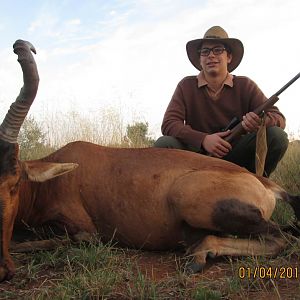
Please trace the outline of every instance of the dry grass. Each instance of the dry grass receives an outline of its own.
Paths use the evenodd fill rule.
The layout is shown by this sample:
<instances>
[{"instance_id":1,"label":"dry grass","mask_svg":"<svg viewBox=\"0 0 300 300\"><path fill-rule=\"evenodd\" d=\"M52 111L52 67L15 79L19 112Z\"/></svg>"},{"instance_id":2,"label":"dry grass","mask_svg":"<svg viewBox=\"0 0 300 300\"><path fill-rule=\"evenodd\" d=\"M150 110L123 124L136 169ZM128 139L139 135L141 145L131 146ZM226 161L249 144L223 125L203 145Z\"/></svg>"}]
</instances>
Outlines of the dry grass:
<instances>
[{"instance_id":1,"label":"dry grass","mask_svg":"<svg viewBox=\"0 0 300 300\"><path fill-rule=\"evenodd\" d=\"M120 145L126 132L126 127L122 115L116 109L108 108L107 109L89 116L75 112L70 112L66 114L53 115L48 115L43 122L44 123L43 127L50 144L55 146L57 148L69 142L78 140L87 141L103 145Z\"/></svg>"}]
</instances>

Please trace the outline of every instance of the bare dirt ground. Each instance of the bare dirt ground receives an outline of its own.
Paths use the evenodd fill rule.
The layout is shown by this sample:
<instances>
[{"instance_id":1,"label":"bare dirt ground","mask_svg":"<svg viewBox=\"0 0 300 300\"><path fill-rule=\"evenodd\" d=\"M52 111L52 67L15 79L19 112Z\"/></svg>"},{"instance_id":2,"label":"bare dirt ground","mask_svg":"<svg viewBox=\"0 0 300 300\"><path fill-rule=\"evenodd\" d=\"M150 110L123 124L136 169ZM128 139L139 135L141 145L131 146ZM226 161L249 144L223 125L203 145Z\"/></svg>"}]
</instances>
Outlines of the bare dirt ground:
<instances>
[{"instance_id":1,"label":"bare dirt ground","mask_svg":"<svg viewBox=\"0 0 300 300\"><path fill-rule=\"evenodd\" d=\"M294 258L287 267L291 267L298 270L297 277L295 271L292 278L279 278L272 281L267 278L257 278L256 287L252 290L246 283L242 290L235 295L231 294L227 296L225 291L223 299L252 299L300 299L300 273L300 262ZM187 287L194 286L204 281L206 286L214 288L218 285L221 291L226 290L226 285L228 284L228 280L235 279L243 284L243 280L238 273L238 268L234 269L234 259L232 264L225 258L219 258L209 261L207 265L203 271L197 274L189 275L187 282ZM136 259L139 266L144 274L153 280L159 281L174 277L178 270L175 261L179 254L174 255L174 253L156 253L146 252L146 253L139 255ZM258 290L258 286L262 286L262 290ZM257 283L261 280L261 284Z\"/></svg>"}]
</instances>

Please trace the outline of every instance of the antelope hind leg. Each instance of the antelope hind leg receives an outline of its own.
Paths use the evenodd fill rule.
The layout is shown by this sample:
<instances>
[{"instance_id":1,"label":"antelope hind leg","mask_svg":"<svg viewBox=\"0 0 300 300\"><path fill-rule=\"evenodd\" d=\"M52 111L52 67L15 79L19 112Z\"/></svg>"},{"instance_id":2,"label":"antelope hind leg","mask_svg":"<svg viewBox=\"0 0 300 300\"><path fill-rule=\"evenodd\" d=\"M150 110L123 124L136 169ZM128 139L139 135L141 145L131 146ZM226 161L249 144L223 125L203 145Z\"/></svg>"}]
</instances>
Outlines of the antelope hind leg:
<instances>
[{"instance_id":1,"label":"antelope hind leg","mask_svg":"<svg viewBox=\"0 0 300 300\"><path fill-rule=\"evenodd\" d=\"M227 255L230 256L256 256L258 255L273 256L277 255L280 251L284 249L287 243L287 241L283 238L271 236L270 237L266 237L264 241L256 240L244 239L236 238L226 238L209 235L196 247L192 251L191 256L193 256L193 261L188 267L188 272L191 273L199 272L205 266L207 257L214 258L214 257Z\"/></svg>"}]
</instances>

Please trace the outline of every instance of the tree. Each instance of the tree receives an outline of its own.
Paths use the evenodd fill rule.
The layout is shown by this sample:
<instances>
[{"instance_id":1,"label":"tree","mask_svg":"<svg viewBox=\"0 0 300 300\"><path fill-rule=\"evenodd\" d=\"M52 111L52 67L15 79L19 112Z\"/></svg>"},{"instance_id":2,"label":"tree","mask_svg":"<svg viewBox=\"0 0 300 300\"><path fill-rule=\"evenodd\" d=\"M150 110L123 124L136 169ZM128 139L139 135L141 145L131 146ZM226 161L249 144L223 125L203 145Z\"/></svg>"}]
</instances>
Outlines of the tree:
<instances>
[{"instance_id":1,"label":"tree","mask_svg":"<svg viewBox=\"0 0 300 300\"><path fill-rule=\"evenodd\" d=\"M147 135L149 135L148 130L148 122L135 122L134 124L130 125L127 126L126 135L124 139L131 147L149 147L153 145L154 141L155 140L151 138Z\"/></svg>"},{"instance_id":2,"label":"tree","mask_svg":"<svg viewBox=\"0 0 300 300\"><path fill-rule=\"evenodd\" d=\"M22 126L18 137L18 141L20 148L20 158L23 160L27 160L40 158L56 150L46 142L46 138L44 133L39 125L33 117L29 116L24 121Z\"/></svg>"}]
</instances>

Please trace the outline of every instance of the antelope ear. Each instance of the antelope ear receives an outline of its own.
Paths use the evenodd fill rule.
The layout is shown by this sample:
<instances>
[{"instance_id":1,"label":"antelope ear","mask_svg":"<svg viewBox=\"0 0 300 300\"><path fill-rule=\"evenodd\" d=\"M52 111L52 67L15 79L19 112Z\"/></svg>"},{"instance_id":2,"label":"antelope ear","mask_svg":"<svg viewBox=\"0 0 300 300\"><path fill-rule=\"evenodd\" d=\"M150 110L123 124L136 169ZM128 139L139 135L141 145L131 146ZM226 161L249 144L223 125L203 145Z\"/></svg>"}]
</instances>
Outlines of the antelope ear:
<instances>
[{"instance_id":1,"label":"antelope ear","mask_svg":"<svg viewBox=\"0 0 300 300\"><path fill-rule=\"evenodd\" d=\"M23 161L22 164L22 171L24 175L24 177L32 181L39 182L43 182L58 176L60 176L69 172L77 168L79 164L75 163L55 163L36 161Z\"/></svg>"}]
</instances>

